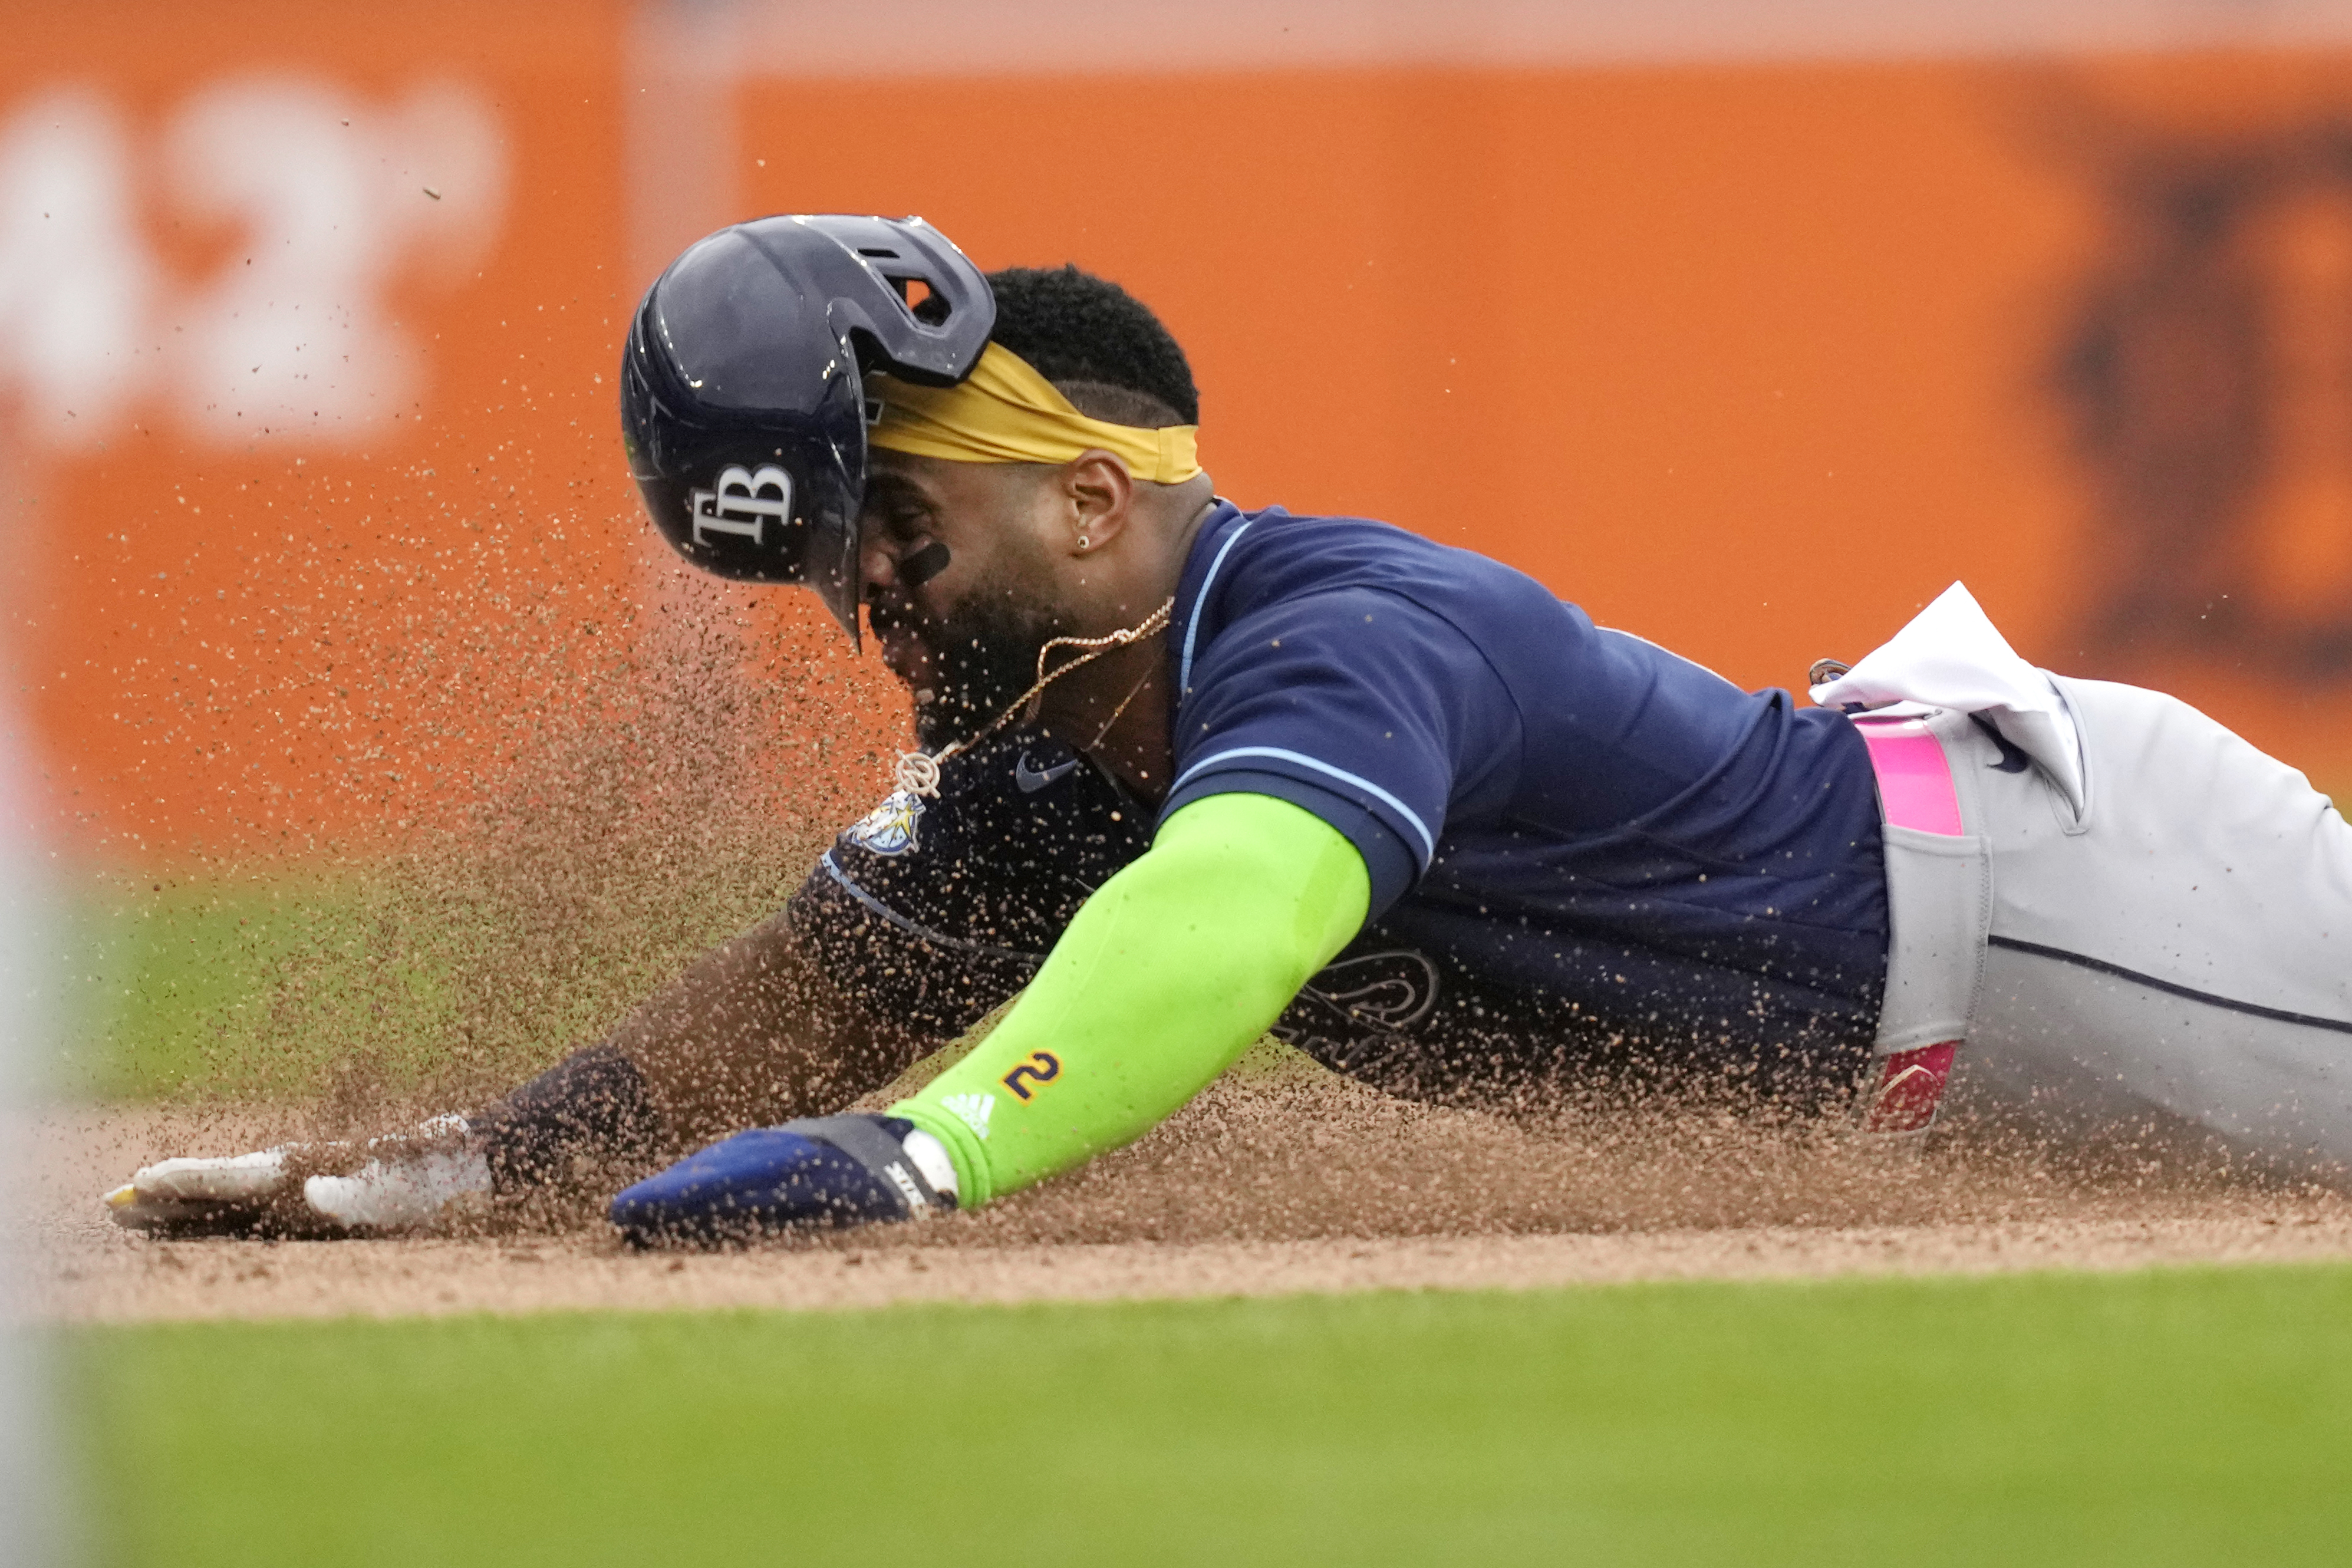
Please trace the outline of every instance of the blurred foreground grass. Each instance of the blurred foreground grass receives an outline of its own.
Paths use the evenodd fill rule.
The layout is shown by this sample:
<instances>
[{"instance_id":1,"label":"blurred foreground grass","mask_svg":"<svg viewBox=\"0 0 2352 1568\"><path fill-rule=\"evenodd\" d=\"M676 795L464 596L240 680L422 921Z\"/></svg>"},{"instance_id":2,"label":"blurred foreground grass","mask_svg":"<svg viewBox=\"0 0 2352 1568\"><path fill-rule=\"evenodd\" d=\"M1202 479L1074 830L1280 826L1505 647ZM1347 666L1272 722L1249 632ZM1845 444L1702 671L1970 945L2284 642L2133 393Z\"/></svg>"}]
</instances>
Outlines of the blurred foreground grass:
<instances>
[{"instance_id":1,"label":"blurred foreground grass","mask_svg":"<svg viewBox=\"0 0 2352 1568\"><path fill-rule=\"evenodd\" d=\"M2352 1534L2352 1267L1977 1279L1671 1284L1508 1294L1418 1294L1003 1308L917 1307L866 1313L624 1315L116 1327L63 1336L98 1561L126 1565L896 1561L1045 1565L1432 1563L2067 1564L2339 1563Z\"/></svg>"}]
</instances>

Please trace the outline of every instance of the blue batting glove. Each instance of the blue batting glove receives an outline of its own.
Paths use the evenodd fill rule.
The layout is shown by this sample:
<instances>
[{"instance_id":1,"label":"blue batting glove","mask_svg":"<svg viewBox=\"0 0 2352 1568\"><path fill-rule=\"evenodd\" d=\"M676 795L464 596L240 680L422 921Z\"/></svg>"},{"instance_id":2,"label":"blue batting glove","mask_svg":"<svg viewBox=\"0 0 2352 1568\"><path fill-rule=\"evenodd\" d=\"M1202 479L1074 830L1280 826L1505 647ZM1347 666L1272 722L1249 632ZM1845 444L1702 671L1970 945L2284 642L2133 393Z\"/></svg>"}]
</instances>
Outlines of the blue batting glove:
<instances>
[{"instance_id":1,"label":"blue batting glove","mask_svg":"<svg viewBox=\"0 0 2352 1568\"><path fill-rule=\"evenodd\" d=\"M943 1152L920 1161L908 1151L908 1138L929 1139L904 1119L851 1113L748 1131L719 1142L617 1194L609 1218L635 1246L699 1245L748 1240L787 1229L843 1227L901 1220L955 1207L952 1175Z\"/></svg>"}]
</instances>

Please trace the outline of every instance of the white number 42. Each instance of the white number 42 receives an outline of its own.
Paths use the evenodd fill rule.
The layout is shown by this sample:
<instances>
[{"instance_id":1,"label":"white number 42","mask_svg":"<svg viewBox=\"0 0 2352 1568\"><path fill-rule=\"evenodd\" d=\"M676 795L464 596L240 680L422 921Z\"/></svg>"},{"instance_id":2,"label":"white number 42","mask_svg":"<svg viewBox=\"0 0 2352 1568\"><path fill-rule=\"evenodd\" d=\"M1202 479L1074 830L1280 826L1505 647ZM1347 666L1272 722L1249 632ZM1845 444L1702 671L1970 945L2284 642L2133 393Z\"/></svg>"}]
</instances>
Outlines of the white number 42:
<instances>
[{"instance_id":1,"label":"white number 42","mask_svg":"<svg viewBox=\"0 0 2352 1568\"><path fill-rule=\"evenodd\" d=\"M225 445L291 438L311 445L347 446L410 408L423 390L418 347L385 308L390 279L420 268L453 280L496 239L507 175L496 117L484 94L457 83L423 83L396 103L373 103L316 78L269 76L219 79L184 100L152 138L135 137L118 106L89 89L60 89L0 108L0 404L15 405L17 428L51 447L85 447L121 431L139 400L160 396L189 435ZM226 236L229 244L207 278L173 278L148 238L152 226Z\"/></svg>"}]
</instances>

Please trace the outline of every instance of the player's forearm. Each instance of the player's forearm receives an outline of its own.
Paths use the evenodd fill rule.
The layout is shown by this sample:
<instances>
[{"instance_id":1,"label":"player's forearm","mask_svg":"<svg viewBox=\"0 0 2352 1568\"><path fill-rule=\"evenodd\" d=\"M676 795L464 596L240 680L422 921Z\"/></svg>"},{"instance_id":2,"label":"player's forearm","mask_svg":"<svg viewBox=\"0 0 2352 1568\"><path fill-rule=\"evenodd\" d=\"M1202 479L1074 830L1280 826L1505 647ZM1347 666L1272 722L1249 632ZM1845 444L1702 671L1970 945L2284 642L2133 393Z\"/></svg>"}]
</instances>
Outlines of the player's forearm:
<instances>
[{"instance_id":1,"label":"player's forearm","mask_svg":"<svg viewBox=\"0 0 2352 1568\"><path fill-rule=\"evenodd\" d=\"M785 911L700 956L674 982L624 1020L606 1041L636 1066L660 1119L665 1142L685 1147L746 1126L829 1111L890 1081L920 1056L930 1043L867 1017L819 971L793 931Z\"/></svg>"},{"instance_id":2,"label":"player's forearm","mask_svg":"<svg viewBox=\"0 0 2352 1568\"><path fill-rule=\"evenodd\" d=\"M1196 1095L1272 1024L1308 978L1350 941L1366 918L1370 888L1361 858L1345 837L1301 808L1266 796L1225 794L1197 802L1168 820L1149 853L1105 884L1079 911L1014 1009L979 1048L890 1114L906 1117L949 1146L965 1208L1059 1173L1140 1135Z\"/></svg>"},{"instance_id":3,"label":"player's forearm","mask_svg":"<svg viewBox=\"0 0 2352 1568\"><path fill-rule=\"evenodd\" d=\"M677 979L642 1005L600 1043L574 1053L474 1117L501 1187L531 1186L558 1178L578 1159L605 1164L668 1158L744 1126L777 1122L828 1110L886 1084L920 1055L927 1043L909 1035L878 1027L850 1005L814 966L782 913L698 957Z\"/></svg>"}]
</instances>

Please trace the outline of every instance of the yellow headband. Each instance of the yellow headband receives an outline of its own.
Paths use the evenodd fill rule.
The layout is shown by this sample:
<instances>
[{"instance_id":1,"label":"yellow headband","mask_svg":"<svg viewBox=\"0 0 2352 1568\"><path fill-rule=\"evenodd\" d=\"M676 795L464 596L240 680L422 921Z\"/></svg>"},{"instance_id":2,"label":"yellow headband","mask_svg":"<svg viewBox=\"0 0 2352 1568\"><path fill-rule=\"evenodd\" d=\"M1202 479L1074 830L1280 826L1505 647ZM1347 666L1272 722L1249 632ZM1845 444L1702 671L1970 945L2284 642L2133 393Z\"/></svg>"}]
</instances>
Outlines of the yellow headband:
<instances>
[{"instance_id":1,"label":"yellow headband","mask_svg":"<svg viewBox=\"0 0 2352 1568\"><path fill-rule=\"evenodd\" d=\"M947 389L925 386L886 375L873 377L867 391L881 403L879 416L867 433L870 446L903 453L968 462L1068 463L1087 450L1106 450L1119 458L1137 479L1161 484L1181 483L1199 474L1195 425L1155 429L1116 424L1086 416L1033 367L1000 344L991 342L967 379Z\"/></svg>"}]
</instances>

